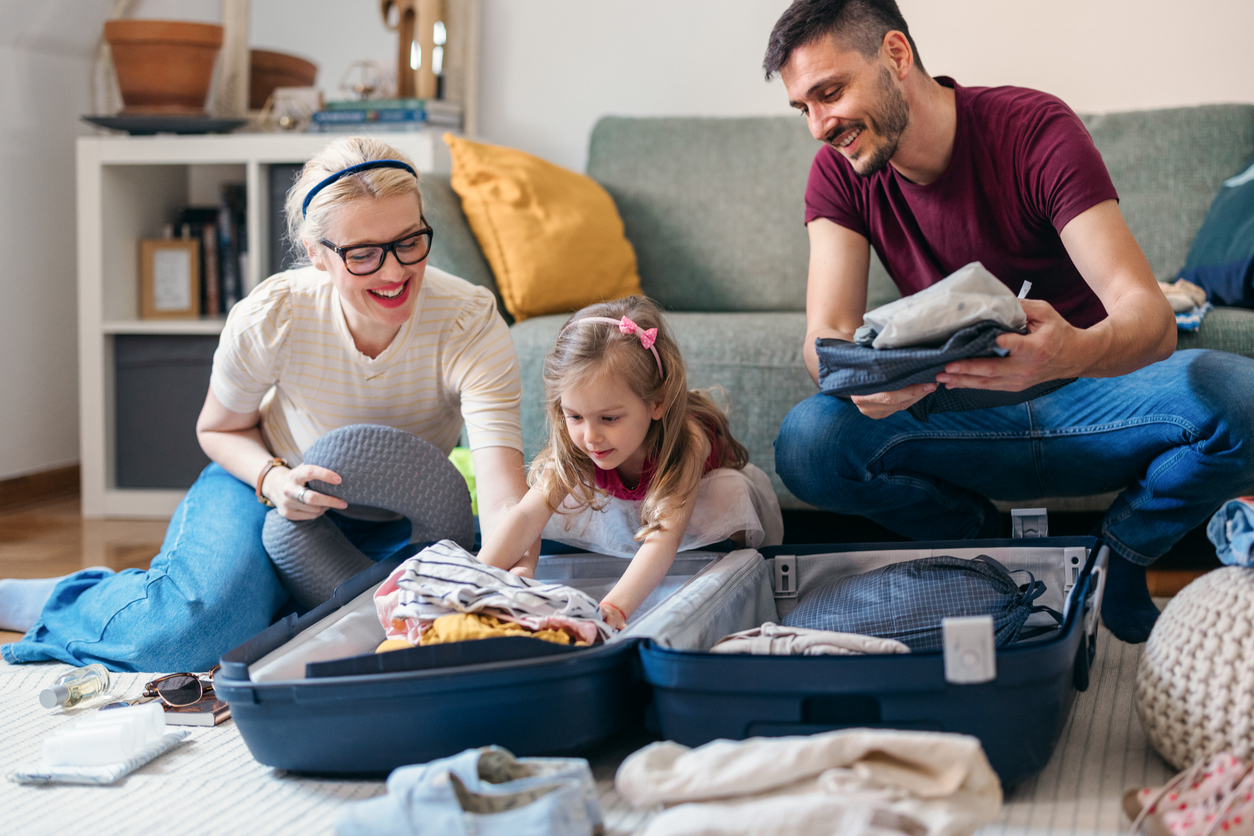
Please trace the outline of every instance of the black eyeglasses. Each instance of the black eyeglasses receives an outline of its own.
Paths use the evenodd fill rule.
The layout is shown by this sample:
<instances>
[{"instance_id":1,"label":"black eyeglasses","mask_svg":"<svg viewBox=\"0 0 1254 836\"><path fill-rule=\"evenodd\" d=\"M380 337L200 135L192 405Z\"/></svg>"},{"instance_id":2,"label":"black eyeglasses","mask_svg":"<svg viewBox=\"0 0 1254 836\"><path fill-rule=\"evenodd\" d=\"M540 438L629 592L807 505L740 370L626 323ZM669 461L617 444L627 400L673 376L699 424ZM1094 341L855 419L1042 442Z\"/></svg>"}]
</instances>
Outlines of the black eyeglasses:
<instances>
[{"instance_id":1,"label":"black eyeglasses","mask_svg":"<svg viewBox=\"0 0 1254 836\"><path fill-rule=\"evenodd\" d=\"M205 694L213 693L212 677L220 667L215 665L207 674L181 673L166 675L146 684L143 696L150 698L156 697L172 707L191 705L199 701Z\"/></svg>"},{"instance_id":2,"label":"black eyeglasses","mask_svg":"<svg viewBox=\"0 0 1254 836\"><path fill-rule=\"evenodd\" d=\"M422 262L429 254L434 232L429 226L416 232L391 242L382 244L370 244L341 247L322 239L321 244L337 253L342 259L349 273L360 276L369 275L381 269L388 252L392 253L398 263L408 266Z\"/></svg>"}]
</instances>

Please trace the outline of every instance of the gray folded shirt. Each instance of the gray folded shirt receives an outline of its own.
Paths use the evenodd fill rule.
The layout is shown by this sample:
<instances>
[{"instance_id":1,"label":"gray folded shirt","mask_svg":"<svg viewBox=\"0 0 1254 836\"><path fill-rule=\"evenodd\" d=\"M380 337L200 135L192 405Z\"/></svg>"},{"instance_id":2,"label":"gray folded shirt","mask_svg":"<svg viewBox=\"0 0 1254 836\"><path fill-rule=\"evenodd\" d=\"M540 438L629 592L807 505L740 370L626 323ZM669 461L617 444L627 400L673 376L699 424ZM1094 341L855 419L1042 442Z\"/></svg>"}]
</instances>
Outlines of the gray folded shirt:
<instances>
[{"instance_id":1,"label":"gray folded shirt","mask_svg":"<svg viewBox=\"0 0 1254 836\"><path fill-rule=\"evenodd\" d=\"M937 347L915 347L895 349L878 349L843 340L827 338L815 339L819 365L819 385L823 394L842 397L892 391L920 383L932 383L948 362L976 357L1004 357L1010 353L996 344L997 337L1012 330L996 322L983 321L958 331ZM1041 383L1018 392L971 389L949 390L942 384L933 392L908 408L909 413L920 422L927 422L929 414L953 411L964 411L1023 403L1054 391L1074 381L1070 378Z\"/></svg>"}]
</instances>

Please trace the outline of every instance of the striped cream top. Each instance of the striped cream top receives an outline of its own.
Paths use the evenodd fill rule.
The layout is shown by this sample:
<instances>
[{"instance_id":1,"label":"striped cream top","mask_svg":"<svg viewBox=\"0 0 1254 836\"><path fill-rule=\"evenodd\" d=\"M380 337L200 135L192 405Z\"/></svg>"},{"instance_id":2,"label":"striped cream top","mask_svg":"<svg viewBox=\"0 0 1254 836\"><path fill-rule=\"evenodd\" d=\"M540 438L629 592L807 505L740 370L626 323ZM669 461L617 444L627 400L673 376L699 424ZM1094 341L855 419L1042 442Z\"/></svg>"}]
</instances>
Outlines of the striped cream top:
<instances>
[{"instance_id":1,"label":"striped cream top","mask_svg":"<svg viewBox=\"0 0 1254 836\"><path fill-rule=\"evenodd\" d=\"M262 435L271 452L297 466L306 447L331 429L358 423L380 424L406 430L448 453L457 443L464 420L471 449L505 447L522 450L520 419L520 375L514 345L490 292L428 265L413 315L386 350L373 360L356 349L347 326L341 300L327 274L309 266L271 276L231 310L214 357L210 388L220 402L231 411L248 414L260 409Z\"/></svg>"}]
</instances>

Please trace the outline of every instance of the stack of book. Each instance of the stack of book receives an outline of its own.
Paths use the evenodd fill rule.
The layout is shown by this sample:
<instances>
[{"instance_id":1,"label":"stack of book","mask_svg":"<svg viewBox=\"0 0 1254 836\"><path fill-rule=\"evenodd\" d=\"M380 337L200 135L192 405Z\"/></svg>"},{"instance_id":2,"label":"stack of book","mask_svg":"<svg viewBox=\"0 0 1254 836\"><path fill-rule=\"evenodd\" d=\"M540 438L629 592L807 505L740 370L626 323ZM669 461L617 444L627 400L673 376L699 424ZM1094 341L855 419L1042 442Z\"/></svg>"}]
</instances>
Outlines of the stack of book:
<instances>
[{"instance_id":1,"label":"stack of book","mask_svg":"<svg viewBox=\"0 0 1254 836\"><path fill-rule=\"evenodd\" d=\"M185 239L200 240L200 311L203 316L212 317L222 316L243 297L248 257L246 210L246 193L244 184L229 183L222 186L222 197L218 206L188 207L181 212L176 222L175 233Z\"/></svg>"},{"instance_id":2,"label":"stack of book","mask_svg":"<svg viewBox=\"0 0 1254 836\"><path fill-rule=\"evenodd\" d=\"M314 113L309 131L319 133L394 132L416 131L428 126L439 126L459 130L463 120L461 105L441 100L429 99L394 99L386 100L333 101L327 103L324 110Z\"/></svg>"}]
</instances>

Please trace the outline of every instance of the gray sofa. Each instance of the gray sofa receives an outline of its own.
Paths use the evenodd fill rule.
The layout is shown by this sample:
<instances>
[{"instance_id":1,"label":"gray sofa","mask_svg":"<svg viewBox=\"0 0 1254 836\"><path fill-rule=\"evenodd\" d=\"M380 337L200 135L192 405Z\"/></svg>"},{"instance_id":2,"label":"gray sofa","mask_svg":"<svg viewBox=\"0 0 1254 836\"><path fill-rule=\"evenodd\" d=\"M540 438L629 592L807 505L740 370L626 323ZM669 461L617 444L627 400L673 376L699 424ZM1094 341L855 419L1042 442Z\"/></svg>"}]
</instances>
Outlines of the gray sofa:
<instances>
[{"instance_id":1,"label":"gray sofa","mask_svg":"<svg viewBox=\"0 0 1254 836\"><path fill-rule=\"evenodd\" d=\"M801 364L808 244L803 222L803 194L811 161L818 148L800 118L605 118L597 123L590 141L588 174L606 187L616 203L638 257L642 288L668 310L694 387L722 386L729 396L732 431L748 448L751 460L771 476L784 508L807 507L786 490L774 470L773 440L788 409L817 390ZM1113 177L1127 222L1159 278L1172 278L1183 265L1191 242L1221 184L1254 155L1254 105L1219 105L1083 117ZM430 263L476 283L495 288L493 279L445 176L422 177L426 216L437 231ZM540 366L566 316L544 316L512 325L523 379L522 422L528 461L545 437ZM1181 334L1179 348L1208 347L1254 356L1254 311L1216 308L1195 334ZM889 302L898 294L878 260L873 258L868 306ZM1090 510L1104 507L1110 496L1048 501L1053 510Z\"/></svg>"}]
</instances>

